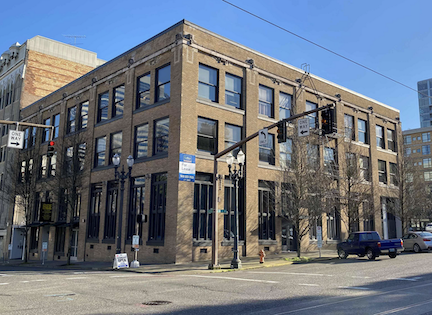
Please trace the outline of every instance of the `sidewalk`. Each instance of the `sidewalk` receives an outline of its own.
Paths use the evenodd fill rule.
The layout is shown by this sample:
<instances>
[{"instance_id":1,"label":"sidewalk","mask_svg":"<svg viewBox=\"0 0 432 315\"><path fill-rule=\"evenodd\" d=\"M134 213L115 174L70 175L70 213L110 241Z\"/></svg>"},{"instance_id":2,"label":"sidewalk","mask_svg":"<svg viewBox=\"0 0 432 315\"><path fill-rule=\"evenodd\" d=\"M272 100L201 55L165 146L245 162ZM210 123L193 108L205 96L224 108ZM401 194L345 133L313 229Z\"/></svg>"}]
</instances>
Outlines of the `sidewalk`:
<instances>
[{"instance_id":1,"label":"sidewalk","mask_svg":"<svg viewBox=\"0 0 432 315\"><path fill-rule=\"evenodd\" d=\"M220 269L207 269L210 261L194 262L182 264L143 264L136 268L125 268L118 270L122 272L131 272L153 274L184 273L207 273L233 271L230 267L231 262L231 258L228 259L224 258L219 260ZM113 262L74 262L70 265L66 265L64 261L45 261L43 265L41 261L31 261L24 263L20 260L11 260L6 262L0 262L0 270L9 270L15 267L20 270L34 269L37 268L56 270L81 270L108 271L112 270ZM297 257L297 252L285 252L277 255L267 255L263 264L259 264L259 256L253 257L241 257L242 265L242 270L260 268L288 265L299 262L291 261ZM337 259L337 254L335 250L322 250L320 259L318 251L308 252L302 253L302 257L306 257L309 262L324 260Z\"/></svg>"}]
</instances>

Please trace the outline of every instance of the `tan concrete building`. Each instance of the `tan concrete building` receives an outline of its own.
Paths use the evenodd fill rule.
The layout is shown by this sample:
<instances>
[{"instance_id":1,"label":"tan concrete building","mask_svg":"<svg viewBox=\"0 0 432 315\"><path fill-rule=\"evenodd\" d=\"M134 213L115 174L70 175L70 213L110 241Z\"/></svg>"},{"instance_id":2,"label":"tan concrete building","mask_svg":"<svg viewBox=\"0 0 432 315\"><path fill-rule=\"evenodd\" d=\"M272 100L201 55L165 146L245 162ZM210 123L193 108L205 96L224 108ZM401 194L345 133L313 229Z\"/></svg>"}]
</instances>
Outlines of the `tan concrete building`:
<instances>
[{"instance_id":1,"label":"tan concrete building","mask_svg":"<svg viewBox=\"0 0 432 315\"><path fill-rule=\"evenodd\" d=\"M19 121L21 109L65 85L105 62L97 58L97 54L92 52L40 36L35 36L22 44L16 43L9 47L0 57L0 120ZM0 190L0 260L4 257L13 258L21 257L23 241L20 230L10 234L15 236L15 243L10 239L6 239L7 215L10 208L10 199L3 195L4 191ZM12 126L2 123L0 131L0 184L10 180L7 176L5 166L14 159L14 149L7 149L8 130ZM15 222L8 221L17 228L22 224L22 219L18 215ZM9 243L12 248L7 256Z\"/></svg>"},{"instance_id":2,"label":"tan concrete building","mask_svg":"<svg viewBox=\"0 0 432 315\"><path fill-rule=\"evenodd\" d=\"M176 263L211 259L211 248L213 208L228 211L218 214L219 255L226 257L232 256L232 183L226 179L228 172L225 156L218 160L218 204L213 206L213 154L273 123L292 114L291 107L301 112L331 103L336 103L337 124L342 136L333 141L335 161L343 161L346 153L337 148L344 140L344 129L352 131L352 141L364 158L362 164L366 185L372 186L374 215L359 223L359 229L375 229L386 236L401 236L396 218L387 221L386 207L397 195L397 182L393 181L392 172L397 166L401 140L398 110L311 74L316 89L302 79L304 71L236 43L186 21L182 21L22 110L22 120L40 123L59 115L56 163L67 160L65 156L72 136L80 133L87 144L81 147L81 157L85 156L87 166L84 170L78 225L74 231L73 256L78 260L112 260L116 251L120 207L118 202L119 184L115 180L112 158L115 153L121 154L121 165L126 165L126 156L131 155L135 158L130 183L127 179L122 212L121 249L132 259L131 239L135 232L136 214L147 214L148 222L139 225L140 244L139 261L146 263ZM268 146L260 146L257 138L242 146L247 158L244 187L240 189L239 216L241 255L256 256L262 247L271 252L294 249L288 241L290 225L279 217L266 184L279 178L281 155L286 158L290 153L285 146L279 146L276 139L276 129L271 129ZM55 166L55 172L40 181L40 201L52 202L54 211L51 224L42 225L35 219L29 239L31 259L41 259L42 241L48 242L47 259L65 260L68 235L59 238L59 233L69 233L61 227L60 214L55 212L61 202L54 191L44 193L42 183L52 181L64 171ZM332 247L347 235L339 213L322 213L324 246ZM181 153L195 156L195 182L179 180L179 161ZM46 152L46 138L38 131L34 148ZM50 169L51 162L42 158L33 165ZM304 242L307 247L317 246L314 233ZM312 130L319 129L318 119L311 115ZM325 150L322 145L318 149L322 158ZM38 218L40 207L36 207L34 218Z\"/></svg>"}]
</instances>

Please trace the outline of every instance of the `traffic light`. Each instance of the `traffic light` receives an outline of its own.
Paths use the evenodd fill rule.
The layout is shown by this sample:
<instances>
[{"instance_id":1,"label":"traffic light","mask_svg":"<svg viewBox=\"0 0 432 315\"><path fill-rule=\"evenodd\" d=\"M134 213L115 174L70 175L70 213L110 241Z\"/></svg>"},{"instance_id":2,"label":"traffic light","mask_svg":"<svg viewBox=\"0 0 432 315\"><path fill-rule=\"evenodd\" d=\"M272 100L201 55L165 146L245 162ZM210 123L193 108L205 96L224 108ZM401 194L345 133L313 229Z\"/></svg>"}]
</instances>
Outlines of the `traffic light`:
<instances>
[{"instance_id":1,"label":"traffic light","mask_svg":"<svg viewBox=\"0 0 432 315\"><path fill-rule=\"evenodd\" d=\"M335 110L334 108L330 108L321 112L321 123L322 133L323 135L337 133L337 131L335 119Z\"/></svg>"},{"instance_id":2,"label":"traffic light","mask_svg":"<svg viewBox=\"0 0 432 315\"><path fill-rule=\"evenodd\" d=\"M278 126L277 135L278 143L283 143L287 141L287 130L286 123L283 119L282 121L278 122Z\"/></svg>"},{"instance_id":3,"label":"traffic light","mask_svg":"<svg viewBox=\"0 0 432 315\"><path fill-rule=\"evenodd\" d=\"M47 151L47 157L52 157L54 155L55 149L55 142L53 141L49 141Z\"/></svg>"}]
</instances>

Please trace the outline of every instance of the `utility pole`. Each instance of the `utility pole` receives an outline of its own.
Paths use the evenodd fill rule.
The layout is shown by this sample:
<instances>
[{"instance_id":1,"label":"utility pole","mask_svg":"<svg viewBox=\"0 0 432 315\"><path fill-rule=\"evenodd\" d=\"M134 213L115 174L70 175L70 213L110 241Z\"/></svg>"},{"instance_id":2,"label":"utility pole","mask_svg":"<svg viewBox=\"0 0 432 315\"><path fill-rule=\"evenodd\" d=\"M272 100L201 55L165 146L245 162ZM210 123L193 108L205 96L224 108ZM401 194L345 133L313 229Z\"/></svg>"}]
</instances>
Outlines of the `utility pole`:
<instances>
[{"instance_id":1,"label":"utility pole","mask_svg":"<svg viewBox=\"0 0 432 315\"><path fill-rule=\"evenodd\" d=\"M213 209L212 236L212 260L208 267L210 269L221 269L218 260L218 251L219 247L218 236L218 221L217 217L218 211L218 197L217 180L221 180L221 178L218 174L218 168L217 159L247 142L253 139L259 135L259 130L253 134L240 141L218 153L214 155L214 161L213 184ZM315 109L295 115L272 124L265 128L269 130L277 126L281 123L285 123L307 115L327 109L334 108L335 104L328 104L328 105Z\"/></svg>"}]
</instances>

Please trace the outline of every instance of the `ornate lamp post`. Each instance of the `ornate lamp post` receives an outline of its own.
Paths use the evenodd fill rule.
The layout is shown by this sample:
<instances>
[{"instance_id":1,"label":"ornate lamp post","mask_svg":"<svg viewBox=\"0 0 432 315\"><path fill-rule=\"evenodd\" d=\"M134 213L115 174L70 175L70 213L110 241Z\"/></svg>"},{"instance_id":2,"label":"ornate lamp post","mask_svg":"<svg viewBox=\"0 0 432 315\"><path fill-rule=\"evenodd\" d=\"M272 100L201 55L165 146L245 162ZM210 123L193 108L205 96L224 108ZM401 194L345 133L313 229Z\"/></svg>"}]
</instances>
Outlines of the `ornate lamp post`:
<instances>
[{"instance_id":1,"label":"ornate lamp post","mask_svg":"<svg viewBox=\"0 0 432 315\"><path fill-rule=\"evenodd\" d=\"M229 171L229 178L233 181L235 190L235 199L234 214L235 218L234 223L234 250L233 248L234 255L233 259L231 263L231 268L236 269L241 269L241 261L239 257L239 227L238 204L238 183L239 179L243 177L244 169L245 154L240 149L237 155L237 161L239 166L238 170L235 165L232 171L232 166L234 162L234 157L231 152L227 156L227 160Z\"/></svg>"},{"instance_id":2,"label":"ornate lamp post","mask_svg":"<svg viewBox=\"0 0 432 315\"><path fill-rule=\"evenodd\" d=\"M124 170L124 165L122 165L122 170L119 174L118 167L120 163L120 156L117 154L115 154L112 159L112 161L115 167L115 179L120 181L120 203L119 208L118 227L117 244L116 253L119 254L121 253L121 246L122 226L123 204L124 187L125 179L129 179L130 181L131 176L131 172L134 161L133 157L130 154L127 159L128 171L126 174Z\"/></svg>"}]
</instances>

